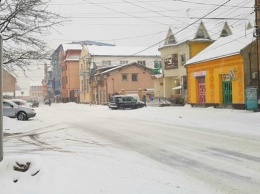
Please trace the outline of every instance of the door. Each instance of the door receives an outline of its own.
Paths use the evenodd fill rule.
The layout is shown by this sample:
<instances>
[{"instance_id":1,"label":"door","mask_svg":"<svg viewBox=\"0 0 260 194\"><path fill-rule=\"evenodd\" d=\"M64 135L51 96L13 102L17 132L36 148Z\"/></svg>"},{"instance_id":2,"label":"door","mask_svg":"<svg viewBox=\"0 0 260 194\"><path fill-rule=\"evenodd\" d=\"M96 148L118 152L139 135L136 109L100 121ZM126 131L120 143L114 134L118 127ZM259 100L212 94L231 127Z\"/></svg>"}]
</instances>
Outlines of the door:
<instances>
[{"instance_id":1,"label":"door","mask_svg":"<svg viewBox=\"0 0 260 194\"><path fill-rule=\"evenodd\" d=\"M228 105L232 104L232 81L224 81L222 82L223 98L223 103L224 105Z\"/></svg>"},{"instance_id":2,"label":"door","mask_svg":"<svg viewBox=\"0 0 260 194\"><path fill-rule=\"evenodd\" d=\"M199 77L198 80L198 93L199 97L198 95L199 103L201 104L205 104L206 102L206 90L205 77Z\"/></svg>"},{"instance_id":3,"label":"door","mask_svg":"<svg viewBox=\"0 0 260 194\"><path fill-rule=\"evenodd\" d=\"M222 77L222 84L223 102L224 105L231 105L232 103L232 80L230 74L223 74Z\"/></svg>"}]
</instances>

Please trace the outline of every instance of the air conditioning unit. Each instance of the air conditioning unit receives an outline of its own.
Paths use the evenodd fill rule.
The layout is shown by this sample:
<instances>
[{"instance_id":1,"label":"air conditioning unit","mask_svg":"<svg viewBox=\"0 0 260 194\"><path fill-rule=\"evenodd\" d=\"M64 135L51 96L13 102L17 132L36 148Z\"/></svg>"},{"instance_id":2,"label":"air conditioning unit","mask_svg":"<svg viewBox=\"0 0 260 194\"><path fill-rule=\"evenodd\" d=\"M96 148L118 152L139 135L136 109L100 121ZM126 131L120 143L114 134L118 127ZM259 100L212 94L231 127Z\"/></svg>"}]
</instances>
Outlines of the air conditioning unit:
<instances>
[{"instance_id":1,"label":"air conditioning unit","mask_svg":"<svg viewBox=\"0 0 260 194\"><path fill-rule=\"evenodd\" d=\"M252 75L252 79L257 79L258 77L258 72L253 72Z\"/></svg>"}]
</instances>

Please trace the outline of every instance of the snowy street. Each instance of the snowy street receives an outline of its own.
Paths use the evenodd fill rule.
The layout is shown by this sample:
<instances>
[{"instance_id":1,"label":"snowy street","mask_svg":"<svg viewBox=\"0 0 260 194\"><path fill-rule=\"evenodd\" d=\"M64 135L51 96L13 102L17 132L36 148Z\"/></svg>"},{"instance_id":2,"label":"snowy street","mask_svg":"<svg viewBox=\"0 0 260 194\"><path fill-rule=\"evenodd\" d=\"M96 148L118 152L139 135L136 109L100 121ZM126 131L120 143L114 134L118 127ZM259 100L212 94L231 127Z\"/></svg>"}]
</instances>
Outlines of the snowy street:
<instances>
[{"instance_id":1,"label":"snowy street","mask_svg":"<svg viewBox=\"0 0 260 194\"><path fill-rule=\"evenodd\" d=\"M82 193L145 194L173 193L184 194L218 194L254 194L259 193L260 187L260 113L241 110L205 108L193 108L189 106L179 107L149 107L133 110L110 110L107 106L69 104L53 104L49 106L41 104L39 108L35 108L37 113L36 117L23 122L14 119L4 118L4 159L0 164L0 189L2 194L20 193L24 194L39 193L57 194ZM31 166L27 172L16 172L11 167L17 162L25 162L30 160Z\"/></svg>"}]
</instances>

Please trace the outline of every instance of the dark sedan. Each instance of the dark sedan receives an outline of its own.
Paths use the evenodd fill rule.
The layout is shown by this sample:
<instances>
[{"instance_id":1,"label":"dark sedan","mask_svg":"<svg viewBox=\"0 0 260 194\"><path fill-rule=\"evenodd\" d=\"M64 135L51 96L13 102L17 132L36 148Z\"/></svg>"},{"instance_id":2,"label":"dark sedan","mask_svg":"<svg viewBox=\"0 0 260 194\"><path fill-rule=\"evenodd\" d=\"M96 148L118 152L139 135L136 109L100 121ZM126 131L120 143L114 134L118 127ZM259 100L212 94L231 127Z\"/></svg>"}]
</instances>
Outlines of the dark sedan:
<instances>
[{"instance_id":1,"label":"dark sedan","mask_svg":"<svg viewBox=\"0 0 260 194\"><path fill-rule=\"evenodd\" d=\"M127 108L134 109L138 108L138 105L137 100L130 96L116 95L114 96L113 96L108 106L109 108L114 109L125 109Z\"/></svg>"}]
</instances>

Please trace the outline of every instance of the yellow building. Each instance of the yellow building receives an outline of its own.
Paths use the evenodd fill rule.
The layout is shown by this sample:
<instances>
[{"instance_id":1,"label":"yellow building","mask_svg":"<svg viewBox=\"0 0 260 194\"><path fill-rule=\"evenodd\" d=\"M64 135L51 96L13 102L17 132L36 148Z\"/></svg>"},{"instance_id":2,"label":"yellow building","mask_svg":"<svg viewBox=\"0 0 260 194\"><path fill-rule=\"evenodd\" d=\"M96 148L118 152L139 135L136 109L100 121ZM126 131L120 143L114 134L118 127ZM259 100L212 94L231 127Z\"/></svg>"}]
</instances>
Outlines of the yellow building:
<instances>
[{"instance_id":1,"label":"yellow building","mask_svg":"<svg viewBox=\"0 0 260 194\"><path fill-rule=\"evenodd\" d=\"M204 49L211 45L214 41L220 37L226 36L232 34L232 33L226 22L218 28L214 28L214 32L207 30L203 22L200 22L197 28L193 26L183 30L176 30L175 35L170 28L165 40L163 47L159 48L161 54L162 66L162 71L153 75L154 81L154 91L155 97L172 99L177 98L186 98L187 94L187 87L186 70L185 66L186 61L195 56Z\"/></svg>"},{"instance_id":2,"label":"yellow building","mask_svg":"<svg viewBox=\"0 0 260 194\"><path fill-rule=\"evenodd\" d=\"M241 50L251 43L253 39L252 30L249 30L247 35L240 33L219 39L193 58L188 61L185 66L187 69L188 93L188 103L193 105L216 106L223 106L227 105L236 108L245 108L245 81L244 83L245 66L243 54Z\"/></svg>"}]
</instances>

